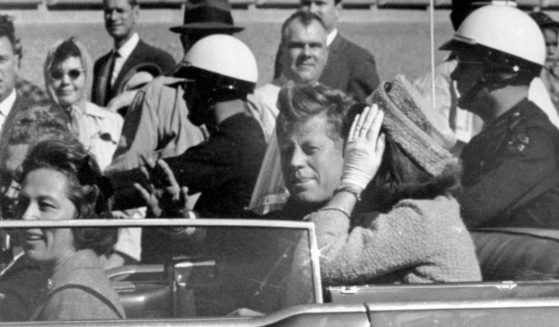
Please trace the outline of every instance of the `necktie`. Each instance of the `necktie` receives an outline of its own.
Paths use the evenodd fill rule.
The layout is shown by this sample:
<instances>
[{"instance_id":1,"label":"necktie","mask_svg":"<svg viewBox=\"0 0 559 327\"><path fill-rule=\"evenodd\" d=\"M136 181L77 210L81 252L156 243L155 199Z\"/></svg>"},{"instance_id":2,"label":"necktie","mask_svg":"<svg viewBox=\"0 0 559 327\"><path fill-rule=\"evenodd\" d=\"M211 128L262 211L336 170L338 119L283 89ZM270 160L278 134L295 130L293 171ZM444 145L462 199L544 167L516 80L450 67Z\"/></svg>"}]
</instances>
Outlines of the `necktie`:
<instances>
[{"instance_id":1,"label":"necktie","mask_svg":"<svg viewBox=\"0 0 559 327\"><path fill-rule=\"evenodd\" d=\"M114 50L113 49L110 56L106 66L107 70L105 75L106 77L106 81L104 98L103 105L105 105L109 102L112 97L112 77L116 59L119 55L118 51Z\"/></svg>"}]
</instances>

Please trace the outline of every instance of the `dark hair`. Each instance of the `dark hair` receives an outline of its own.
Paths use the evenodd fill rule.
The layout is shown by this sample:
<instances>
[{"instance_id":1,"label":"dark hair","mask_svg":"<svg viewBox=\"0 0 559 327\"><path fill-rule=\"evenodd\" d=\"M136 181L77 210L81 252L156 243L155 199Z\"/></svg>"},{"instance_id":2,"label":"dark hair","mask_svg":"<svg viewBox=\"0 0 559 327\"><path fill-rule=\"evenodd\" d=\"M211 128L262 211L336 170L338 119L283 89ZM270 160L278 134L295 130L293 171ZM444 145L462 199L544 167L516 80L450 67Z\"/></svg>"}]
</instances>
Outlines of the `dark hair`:
<instances>
[{"instance_id":1,"label":"dark hair","mask_svg":"<svg viewBox=\"0 0 559 327\"><path fill-rule=\"evenodd\" d=\"M8 15L0 15L0 37L7 37L12 47L15 54L21 59L23 55L23 51L20 39L16 36L15 32L15 28L13 22L13 17Z\"/></svg>"},{"instance_id":2,"label":"dark hair","mask_svg":"<svg viewBox=\"0 0 559 327\"><path fill-rule=\"evenodd\" d=\"M316 21L326 30L324 23L321 17L314 13L308 11L298 10L286 19L282 25L281 30L281 40L282 44L288 36L287 31L289 26L292 22L297 21L301 23L304 27L308 27L312 22Z\"/></svg>"},{"instance_id":3,"label":"dark hair","mask_svg":"<svg viewBox=\"0 0 559 327\"><path fill-rule=\"evenodd\" d=\"M5 135L7 141L7 145L26 144L30 145L49 138L64 139L72 135L68 126L69 119L65 113L59 108L55 106L35 106L17 114L12 125L7 130L7 135Z\"/></svg>"},{"instance_id":4,"label":"dark hair","mask_svg":"<svg viewBox=\"0 0 559 327\"><path fill-rule=\"evenodd\" d=\"M76 208L76 219L92 219L100 217L110 218L111 200L111 192L107 178L103 177L96 161L75 138L58 140L48 140L40 142L31 149L23 164L23 179L31 171L42 168L52 169L65 175L67 179L67 196ZM74 237L74 245L77 250L84 249L92 249L99 255L108 253L117 241L118 229L106 228L75 228L72 230Z\"/></svg>"},{"instance_id":5,"label":"dark hair","mask_svg":"<svg viewBox=\"0 0 559 327\"><path fill-rule=\"evenodd\" d=\"M55 67L71 57L75 57L82 58L82 54L79 48L75 42L76 41L75 37L70 37L70 38L62 42L56 49L53 55L52 62L50 68L51 69Z\"/></svg>"},{"instance_id":6,"label":"dark hair","mask_svg":"<svg viewBox=\"0 0 559 327\"><path fill-rule=\"evenodd\" d=\"M387 212L397 203L401 200L406 199L431 199L437 196L445 194L450 195L457 195L461 190L460 177L461 167L458 163L447 166L445 170L439 176L432 176L423 169L409 156L404 151L390 136L389 134L385 133L386 147L381 165L374 179L371 181L362 195L363 200L361 210Z\"/></svg>"},{"instance_id":7,"label":"dark hair","mask_svg":"<svg viewBox=\"0 0 559 327\"><path fill-rule=\"evenodd\" d=\"M288 82L280 91L277 104L280 112L276 124L276 130L278 137L286 134L294 128L303 124L313 117L320 115L325 115L330 126L329 136L333 141L341 140L345 140L347 135L347 114L354 101L342 91L336 90L320 84L312 86L308 85L297 86L292 82Z\"/></svg>"}]
</instances>

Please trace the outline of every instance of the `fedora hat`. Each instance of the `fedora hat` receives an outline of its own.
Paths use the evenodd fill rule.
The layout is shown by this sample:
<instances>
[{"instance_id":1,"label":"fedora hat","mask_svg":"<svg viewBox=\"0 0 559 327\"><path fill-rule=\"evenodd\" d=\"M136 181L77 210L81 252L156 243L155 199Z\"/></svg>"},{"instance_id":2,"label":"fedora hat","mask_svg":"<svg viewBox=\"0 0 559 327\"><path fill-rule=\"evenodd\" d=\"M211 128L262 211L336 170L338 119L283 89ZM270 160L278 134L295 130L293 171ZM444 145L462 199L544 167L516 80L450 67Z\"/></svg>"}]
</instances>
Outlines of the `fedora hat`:
<instances>
[{"instance_id":1,"label":"fedora hat","mask_svg":"<svg viewBox=\"0 0 559 327\"><path fill-rule=\"evenodd\" d=\"M183 25L173 27L169 28L172 32L179 33L208 32L229 34L242 31L245 27L235 26L231 14L231 4L226 0L187 0L185 8Z\"/></svg>"}]
</instances>

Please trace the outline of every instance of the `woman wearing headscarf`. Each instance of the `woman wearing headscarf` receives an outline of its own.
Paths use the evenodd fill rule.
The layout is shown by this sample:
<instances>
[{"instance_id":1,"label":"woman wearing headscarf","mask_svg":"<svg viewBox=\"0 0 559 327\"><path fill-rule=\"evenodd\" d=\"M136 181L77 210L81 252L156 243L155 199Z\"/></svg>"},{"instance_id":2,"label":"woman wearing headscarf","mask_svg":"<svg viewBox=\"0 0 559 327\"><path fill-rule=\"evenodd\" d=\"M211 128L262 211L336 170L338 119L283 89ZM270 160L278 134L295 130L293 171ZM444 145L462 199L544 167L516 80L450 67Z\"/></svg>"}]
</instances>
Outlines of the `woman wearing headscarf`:
<instances>
[{"instance_id":1,"label":"woman wearing headscarf","mask_svg":"<svg viewBox=\"0 0 559 327\"><path fill-rule=\"evenodd\" d=\"M53 101L58 105L63 108L70 118L71 129L87 150L95 156L102 170L109 165L120 137L123 121L121 116L94 104L87 98L90 93L92 82L92 61L84 46L74 36L68 39L59 41L49 50L44 67L44 72L47 92Z\"/></svg>"},{"instance_id":2,"label":"woman wearing headscarf","mask_svg":"<svg viewBox=\"0 0 559 327\"><path fill-rule=\"evenodd\" d=\"M54 102L64 110L69 116L71 130L87 151L93 155L102 171L110 164L119 140L124 119L119 114L98 106L89 101L88 97L91 92L93 68L91 58L83 45L74 36L65 40L57 42L48 52L47 58L44 66L44 70L47 92ZM119 266L131 261L139 261L140 251L140 235L138 229L130 228L123 228L113 254L106 263L107 267ZM123 212L124 216L133 218L141 217L141 213L135 212Z\"/></svg>"}]
</instances>

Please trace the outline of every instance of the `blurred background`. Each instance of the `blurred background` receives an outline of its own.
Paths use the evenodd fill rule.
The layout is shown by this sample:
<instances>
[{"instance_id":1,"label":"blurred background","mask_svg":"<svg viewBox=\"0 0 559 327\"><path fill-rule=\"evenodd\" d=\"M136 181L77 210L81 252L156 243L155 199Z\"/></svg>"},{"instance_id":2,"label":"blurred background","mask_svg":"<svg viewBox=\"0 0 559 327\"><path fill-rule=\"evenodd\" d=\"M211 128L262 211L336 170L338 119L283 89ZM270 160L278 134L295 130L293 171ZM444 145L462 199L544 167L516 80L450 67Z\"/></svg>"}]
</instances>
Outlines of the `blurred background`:
<instances>
[{"instance_id":1,"label":"blurred background","mask_svg":"<svg viewBox=\"0 0 559 327\"><path fill-rule=\"evenodd\" d=\"M344 35L370 51L375 57L381 79L387 80L398 74L404 74L411 80L429 71L431 49L429 0L345 0L339 28ZM24 54L21 72L22 76L43 86L42 67L47 48L59 39L75 35L85 44L94 59L111 49L111 40L103 27L102 0L0 0L0 13L12 15L15 20L16 30L24 45ZM237 36L247 43L256 56L259 66L259 85L265 84L272 79L273 61L279 42L281 24L297 7L299 0L230 0L234 8L233 15L236 23L247 28ZM141 8L138 30L142 38L151 44L167 50L179 61L183 55L177 35L170 32L168 28L182 23L184 0L139 0ZM436 48L453 34L449 19L450 0L436 0L434 13L435 43ZM519 7L527 11L543 9L555 19L559 18L559 0L544 0L522 1L518 0ZM436 62L442 61L447 53L435 51Z\"/></svg>"}]
</instances>

